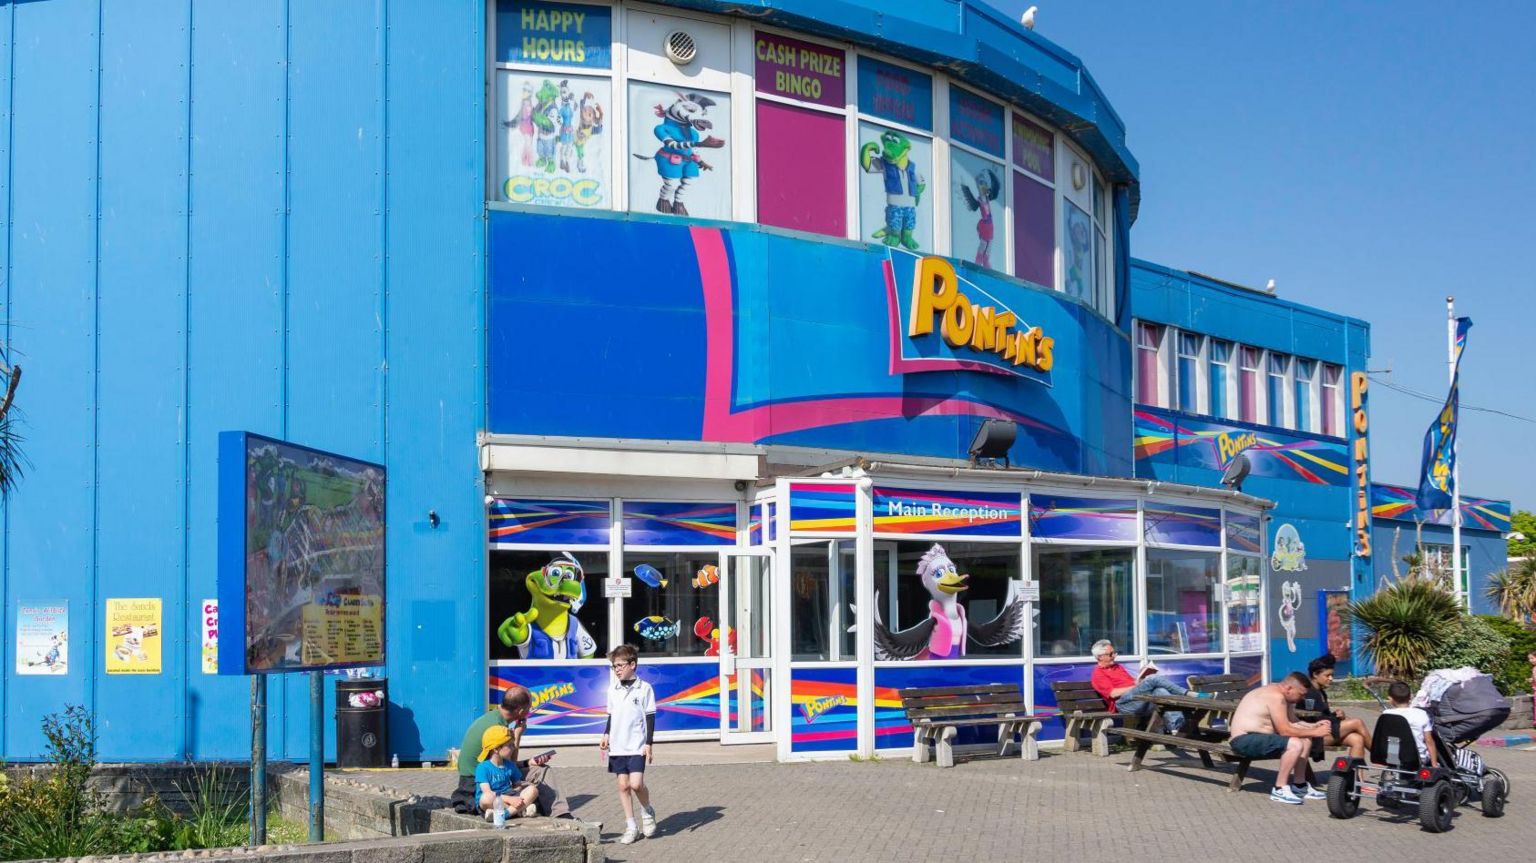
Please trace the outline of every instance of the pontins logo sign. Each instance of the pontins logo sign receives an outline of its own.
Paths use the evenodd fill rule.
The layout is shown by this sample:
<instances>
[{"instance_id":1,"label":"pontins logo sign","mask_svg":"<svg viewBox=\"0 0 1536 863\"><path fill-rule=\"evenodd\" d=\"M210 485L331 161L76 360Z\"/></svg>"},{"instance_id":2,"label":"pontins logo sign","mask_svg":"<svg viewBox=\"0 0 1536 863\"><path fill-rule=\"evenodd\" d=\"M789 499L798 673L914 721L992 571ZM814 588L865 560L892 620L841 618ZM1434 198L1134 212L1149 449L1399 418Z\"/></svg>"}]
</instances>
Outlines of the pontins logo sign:
<instances>
[{"instance_id":1,"label":"pontins logo sign","mask_svg":"<svg viewBox=\"0 0 1536 863\"><path fill-rule=\"evenodd\" d=\"M891 373L898 374L928 371L966 370L1026 377L1048 384L1054 363L1055 340L1041 328L1027 323L1017 311L979 285L960 277L952 263L944 258L891 250L886 265L886 278L891 310Z\"/></svg>"}]
</instances>

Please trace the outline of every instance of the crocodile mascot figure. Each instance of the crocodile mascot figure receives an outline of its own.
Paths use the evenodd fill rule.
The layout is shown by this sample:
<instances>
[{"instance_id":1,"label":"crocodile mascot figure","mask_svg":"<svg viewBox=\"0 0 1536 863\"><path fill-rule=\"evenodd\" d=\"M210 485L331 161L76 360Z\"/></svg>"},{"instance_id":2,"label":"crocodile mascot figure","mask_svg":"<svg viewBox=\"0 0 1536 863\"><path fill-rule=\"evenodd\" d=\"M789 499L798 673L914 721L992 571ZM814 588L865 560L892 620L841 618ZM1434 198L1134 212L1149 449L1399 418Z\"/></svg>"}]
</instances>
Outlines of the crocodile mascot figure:
<instances>
[{"instance_id":1,"label":"crocodile mascot figure","mask_svg":"<svg viewBox=\"0 0 1536 863\"><path fill-rule=\"evenodd\" d=\"M583 570L579 562L567 552L562 555L526 577L526 585L532 599L529 610L516 613L502 622L497 631L498 638L506 647L516 647L521 657L527 659L583 659L595 657L598 645L574 615L584 603L586 596Z\"/></svg>"}]
</instances>

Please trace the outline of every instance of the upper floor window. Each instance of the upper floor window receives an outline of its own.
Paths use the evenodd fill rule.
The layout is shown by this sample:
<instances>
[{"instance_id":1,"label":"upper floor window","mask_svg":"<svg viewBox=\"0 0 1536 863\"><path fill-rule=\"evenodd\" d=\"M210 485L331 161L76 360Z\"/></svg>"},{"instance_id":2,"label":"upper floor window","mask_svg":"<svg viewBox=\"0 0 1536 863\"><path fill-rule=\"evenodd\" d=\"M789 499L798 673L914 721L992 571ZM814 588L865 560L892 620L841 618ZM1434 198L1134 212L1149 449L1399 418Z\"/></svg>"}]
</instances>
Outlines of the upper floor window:
<instances>
[{"instance_id":1,"label":"upper floor window","mask_svg":"<svg viewBox=\"0 0 1536 863\"><path fill-rule=\"evenodd\" d=\"M860 238L911 251L933 251L934 234L933 180L933 78L915 70L860 55L858 59L858 141Z\"/></svg>"},{"instance_id":2,"label":"upper floor window","mask_svg":"<svg viewBox=\"0 0 1536 863\"><path fill-rule=\"evenodd\" d=\"M1269 422L1274 425L1281 426L1289 425L1290 415L1288 393L1288 384L1290 373L1290 357L1284 354L1270 353L1267 360L1267 389L1266 393L1269 410Z\"/></svg>"},{"instance_id":3,"label":"upper floor window","mask_svg":"<svg viewBox=\"0 0 1536 863\"><path fill-rule=\"evenodd\" d=\"M1161 396L1161 349L1165 328L1156 324L1138 323L1136 328L1137 332L1137 356L1136 379L1137 400L1144 404L1159 406L1167 406Z\"/></svg>"},{"instance_id":4,"label":"upper floor window","mask_svg":"<svg viewBox=\"0 0 1536 863\"><path fill-rule=\"evenodd\" d=\"M756 152L755 157L757 220L763 224L841 237L848 231L846 71L847 55L843 49L758 30L754 35Z\"/></svg>"},{"instance_id":5,"label":"upper floor window","mask_svg":"<svg viewBox=\"0 0 1536 863\"><path fill-rule=\"evenodd\" d=\"M1229 390L1233 382L1231 363L1232 343L1210 338L1209 345L1210 370L1209 375L1209 390L1210 414L1218 417L1233 418Z\"/></svg>"},{"instance_id":6,"label":"upper floor window","mask_svg":"<svg viewBox=\"0 0 1536 863\"><path fill-rule=\"evenodd\" d=\"M1003 222L1007 199L1003 159L1006 149L1005 112L1001 106L959 87L950 87L949 136L951 144L950 188L951 256L989 268L1001 270L1005 267L1004 243L993 243L997 224Z\"/></svg>"},{"instance_id":7,"label":"upper floor window","mask_svg":"<svg viewBox=\"0 0 1536 863\"><path fill-rule=\"evenodd\" d=\"M1177 375L1178 410L1195 413L1202 412L1200 395L1201 383L1200 370L1203 338L1198 335L1180 331L1178 335Z\"/></svg>"},{"instance_id":8,"label":"upper floor window","mask_svg":"<svg viewBox=\"0 0 1536 863\"><path fill-rule=\"evenodd\" d=\"M1317 399L1317 363L1313 360L1296 358L1294 375L1295 379L1295 427L1301 431L1318 432L1318 423L1315 413Z\"/></svg>"},{"instance_id":9,"label":"upper floor window","mask_svg":"<svg viewBox=\"0 0 1536 863\"><path fill-rule=\"evenodd\" d=\"M1260 365L1262 358L1262 351L1256 347L1242 346L1240 350L1239 392L1240 413L1239 417L1242 421L1258 423L1264 421L1263 406L1260 396Z\"/></svg>"},{"instance_id":10,"label":"upper floor window","mask_svg":"<svg viewBox=\"0 0 1536 863\"><path fill-rule=\"evenodd\" d=\"M1044 286L1054 286L1056 236L1055 199L1055 150L1053 133L1015 112L1011 122L1012 163L1012 205L1015 276Z\"/></svg>"},{"instance_id":11,"label":"upper floor window","mask_svg":"<svg viewBox=\"0 0 1536 863\"><path fill-rule=\"evenodd\" d=\"M1342 396L1341 389L1342 367L1325 363L1322 367L1322 376L1320 406L1322 433L1342 437L1343 431L1340 420L1342 413Z\"/></svg>"}]
</instances>

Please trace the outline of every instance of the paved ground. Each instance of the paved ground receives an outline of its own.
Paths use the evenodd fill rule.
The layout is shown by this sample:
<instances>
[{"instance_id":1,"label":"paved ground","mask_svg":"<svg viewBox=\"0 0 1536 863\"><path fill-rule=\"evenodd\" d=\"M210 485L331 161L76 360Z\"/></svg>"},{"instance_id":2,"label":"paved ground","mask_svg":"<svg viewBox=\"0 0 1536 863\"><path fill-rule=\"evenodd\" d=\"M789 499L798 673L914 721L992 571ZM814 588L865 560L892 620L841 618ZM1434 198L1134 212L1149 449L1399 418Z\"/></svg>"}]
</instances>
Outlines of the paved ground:
<instances>
[{"instance_id":1,"label":"paved ground","mask_svg":"<svg viewBox=\"0 0 1536 863\"><path fill-rule=\"evenodd\" d=\"M1480 746L1486 761L1510 773L1515 791L1504 819L1485 819L1474 805L1462 808L1450 833L1424 834L1414 819L1389 813L1368 802L1351 822L1330 819L1322 800L1298 807L1269 803L1266 793L1274 773L1256 765L1241 793L1226 792L1227 773L1202 769L1197 758L1175 759L1157 752L1148 760L1161 766L1130 774L1128 753L1105 758L1047 751L1037 763L983 758L947 770L895 760L786 765L773 763L704 764L709 753L747 760L772 756L760 748L733 751L710 744L663 744L649 775L662 831L631 846L607 845L610 860L877 861L1031 860L1291 860L1312 858L1407 861L1527 859L1536 843L1536 752ZM562 780L579 818L602 822L605 840L615 840L624 823L612 779L602 772L591 749L562 750ZM368 780L424 794L447 794L455 776L440 770L371 771Z\"/></svg>"}]
</instances>

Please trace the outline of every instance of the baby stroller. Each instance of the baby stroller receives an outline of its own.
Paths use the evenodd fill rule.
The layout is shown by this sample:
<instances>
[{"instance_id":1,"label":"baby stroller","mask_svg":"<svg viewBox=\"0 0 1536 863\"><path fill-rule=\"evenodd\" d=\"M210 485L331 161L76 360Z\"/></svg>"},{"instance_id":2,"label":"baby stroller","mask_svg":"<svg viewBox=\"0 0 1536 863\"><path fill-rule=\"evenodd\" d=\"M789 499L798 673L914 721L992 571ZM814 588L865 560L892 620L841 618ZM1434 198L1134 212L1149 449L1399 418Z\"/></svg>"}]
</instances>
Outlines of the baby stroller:
<instances>
[{"instance_id":1,"label":"baby stroller","mask_svg":"<svg viewBox=\"0 0 1536 863\"><path fill-rule=\"evenodd\" d=\"M1436 727L1432 732L1438 766L1433 767L1421 760L1412 729L1405 716L1382 715L1375 726L1369 761L1342 756L1335 759L1327 790L1328 809L1333 817L1347 819L1357 815L1362 796L1374 796L1384 806L1417 806L1420 823L1426 831L1436 833L1449 830L1455 808L1476 799L1486 817L1499 817L1503 814L1509 790L1508 778L1499 770L1486 767L1481 757L1463 746L1449 745ZM1504 717L1488 716L1472 724L1453 725L1456 742L1476 740L1478 736L1501 723ZM1374 767L1378 771L1373 779L1368 772Z\"/></svg>"}]
</instances>

